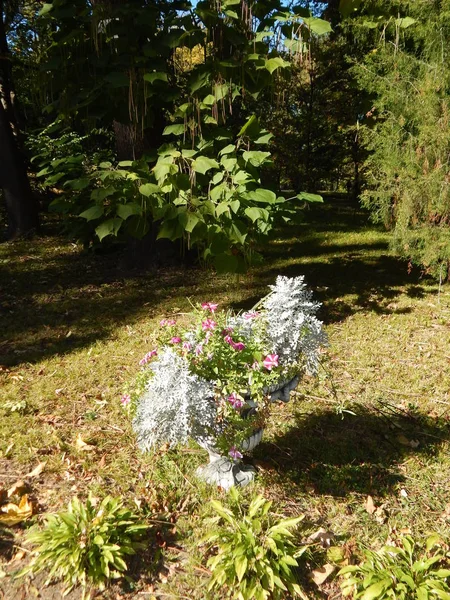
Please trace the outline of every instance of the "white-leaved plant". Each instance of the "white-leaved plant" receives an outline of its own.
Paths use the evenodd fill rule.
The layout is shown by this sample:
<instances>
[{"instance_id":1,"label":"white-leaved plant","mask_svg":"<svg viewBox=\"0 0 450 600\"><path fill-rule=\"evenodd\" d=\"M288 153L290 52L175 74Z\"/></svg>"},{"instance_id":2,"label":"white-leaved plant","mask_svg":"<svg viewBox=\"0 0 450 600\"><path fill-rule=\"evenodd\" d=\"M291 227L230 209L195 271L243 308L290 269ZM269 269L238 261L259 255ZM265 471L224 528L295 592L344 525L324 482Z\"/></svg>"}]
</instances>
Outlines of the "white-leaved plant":
<instances>
[{"instance_id":1,"label":"white-leaved plant","mask_svg":"<svg viewBox=\"0 0 450 600\"><path fill-rule=\"evenodd\" d=\"M212 383L200 378L190 372L188 362L184 357L178 356L172 348L166 348L163 352L150 366L153 376L148 383L146 389L138 403L133 425L137 435L137 440L141 449L145 451L159 444L166 443L173 445L180 443L186 443L191 438L205 437L210 431L215 422L217 413L214 397L214 387Z\"/></svg>"},{"instance_id":2,"label":"white-leaved plant","mask_svg":"<svg viewBox=\"0 0 450 600\"><path fill-rule=\"evenodd\" d=\"M322 323L314 316L322 304L312 301L312 292L307 289L303 276L291 278L278 275L275 286L270 286L272 293L267 296L261 304L266 313L267 329L267 335L273 345L273 351L280 357L280 361L291 363L296 361L299 357L303 358L307 371L311 374L316 374L318 365L319 347L326 344L326 337L322 328Z\"/></svg>"}]
</instances>

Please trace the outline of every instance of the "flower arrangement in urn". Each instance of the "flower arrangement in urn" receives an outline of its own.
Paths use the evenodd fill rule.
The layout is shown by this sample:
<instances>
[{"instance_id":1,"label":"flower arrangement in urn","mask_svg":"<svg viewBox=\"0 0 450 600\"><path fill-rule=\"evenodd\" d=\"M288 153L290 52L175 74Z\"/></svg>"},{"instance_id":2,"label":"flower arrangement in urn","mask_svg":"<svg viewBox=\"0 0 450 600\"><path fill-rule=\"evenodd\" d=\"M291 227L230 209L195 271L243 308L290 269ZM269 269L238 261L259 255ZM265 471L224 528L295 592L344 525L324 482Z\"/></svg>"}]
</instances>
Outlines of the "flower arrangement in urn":
<instances>
[{"instance_id":1,"label":"flower arrangement in urn","mask_svg":"<svg viewBox=\"0 0 450 600\"><path fill-rule=\"evenodd\" d=\"M122 398L122 402L133 415L133 424L140 448L145 451L164 443L172 446L193 439L209 450L211 463L210 468L200 469L199 475L208 481L215 482L227 488L235 484L245 485L253 476L252 469L239 463L244 451L249 450L261 439L261 433L268 416L271 402L276 399L288 400L290 390L296 387L301 373L305 370L313 375L317 370L319 348L325 341L322 324L315 316L320 304L313 301L302 277L290 278L279 276L269 294L259 302L253 310L238 315L220 310L217 303L204 302L194 309L189 326L182 326L174 319L165 319L160 322L157 345L140 360L142 370L134 384Z\"/></svg>"}]
</instances>

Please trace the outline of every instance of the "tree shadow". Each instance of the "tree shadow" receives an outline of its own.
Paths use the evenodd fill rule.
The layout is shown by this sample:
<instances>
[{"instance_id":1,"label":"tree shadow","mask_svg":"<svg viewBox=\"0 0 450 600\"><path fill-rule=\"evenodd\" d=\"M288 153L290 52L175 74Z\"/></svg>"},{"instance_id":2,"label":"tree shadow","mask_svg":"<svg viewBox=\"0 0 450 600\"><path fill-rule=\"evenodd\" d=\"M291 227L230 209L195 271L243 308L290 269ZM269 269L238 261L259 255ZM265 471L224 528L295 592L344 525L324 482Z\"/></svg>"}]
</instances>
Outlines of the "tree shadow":
<instances>
[{"instance_id":1,"label":"tree shadow","mask_svg":"<svg viewBox=\"0 0 450 600\"><path fill-rule=\"evenodd\" d=\"M289 485L290 480L306 490L313 488L315 493L343 497L353 492L381 496L391 493L394 487L404 480L398 465L410 454L434 455L440 444L450 441L450 431L443 426L406 413L398 413L394 416L388 411L374 412L359 406L356 415L347 414L343 417L330 410L325 410L311 414L296 413L292 425L286 433L275 435L271 441L260 443L255 452L255 456L263 458L266 462L268 457L283 485Z\"/></svg>"}]
</instances>

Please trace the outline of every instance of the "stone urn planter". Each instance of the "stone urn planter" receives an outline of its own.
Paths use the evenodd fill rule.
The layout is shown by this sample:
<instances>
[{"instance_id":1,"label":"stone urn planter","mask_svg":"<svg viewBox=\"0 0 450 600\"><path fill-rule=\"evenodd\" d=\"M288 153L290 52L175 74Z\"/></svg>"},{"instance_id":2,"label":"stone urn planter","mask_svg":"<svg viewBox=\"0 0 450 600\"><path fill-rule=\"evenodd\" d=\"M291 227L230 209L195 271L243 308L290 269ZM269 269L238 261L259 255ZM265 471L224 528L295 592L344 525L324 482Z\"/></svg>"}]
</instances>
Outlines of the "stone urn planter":
<instances>
[{"instance_id":1,"label":"stone urn planter","mask_svg":"<svg viewBox=\"0 0 450 600\"><path fill-rule=\"evenodd\" d=\"M241 461L244 454L251 452L262 439L264 422L268 412L268 403L278 401L288 402L291 391L298 386L299 376L292 377L292 373L316 373L320 346L325 342L321 322L314 317L319 305L315 302L302 277L290 278L280 276L270 288L271 292L250 311L238 314L218 309L218 303L204 302L195 306L188 324L169 318L162 319L154 346L139 362L143 369L121 399L132 418L137 442L142 451L148 451L163 444L173 447L194 440L208 451L210 463L197 469L198 478L226 489L247 484L255 477L255 468Z\"/></svg>"},{"instance_id":2,"label":"stone urn planter","mask_svg":"<svg viewBox=\"0 0 450 600\"><path fill-rule=\"evenodd\" d=\"M208 452L209 458L209 464L199 467L196 473L199 478L209 484L217 485L228 491L232 486L244 487L250 483L255 477L256 469L251 465L243 463L241 459L234 459L220 454L215 446L213 437L204 439L200 438L197 441L201 447L205 448ZM299 382L299 376L295 376L294 378L287 382L278 383L265 390L269 397L271 402L279 401L288 402L290 397L290 392L296 388ZM261 427L242 443L240 448L243 453L249 453L261 442L264 430ZM250 398L245 401L251 410L256 410Z\"/></svg>"}]
</instances>

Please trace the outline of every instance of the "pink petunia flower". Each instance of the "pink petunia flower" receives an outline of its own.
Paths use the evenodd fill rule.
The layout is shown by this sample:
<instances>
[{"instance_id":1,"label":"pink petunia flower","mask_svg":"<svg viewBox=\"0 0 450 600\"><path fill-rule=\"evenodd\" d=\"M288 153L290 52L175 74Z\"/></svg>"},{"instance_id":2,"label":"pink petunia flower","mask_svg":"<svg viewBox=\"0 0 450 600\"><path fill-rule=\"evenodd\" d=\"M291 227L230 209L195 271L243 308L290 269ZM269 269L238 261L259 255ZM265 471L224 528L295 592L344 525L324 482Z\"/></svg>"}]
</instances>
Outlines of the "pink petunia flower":
<instances>
[{"instance_id":1,"label":"pink petunia flower","mask_svg":"<svg viewBox=\"0 0 450 600\"><path fill-rule=\"evenodd\" d=\"M234 460L243 458L243 455L237 450L235 446L234 446L230 449L229 453L229 457L230 455Z\"/></svg>"},{"instance_id":2,"label":"pink petunia flower","mask_svg":"<svg viewBox=\"0 0 450 600\"><path fill-rule=\"evenodd\" d=\"M278 355L274 354L270 354L266 356L267 357L263 360L263 364L266 369L270 370L273 368L278 366Z\"/></svg>"},{"instance_id":3,"label":"pink petunia flower","mask_svg":"<svg viewBox=\"0 0 450 600\"><path fill-rule=\"evenodd\" d=\"M232 343L232 347L237 351L242 351L244 348L245 350L245 344L242 342L238 342L236 343Z\"/></svg>"},{"instance_id":4,"label":"pink petunia flower","mask_svg":"<svg viewBox=\"0 0 450 600\"><path fill-rule=\"evenodd\" d=\"M207 320L202 321L202 330L205 331L209 330L213 330L216 328L217 324L214 320L210 319L205 319Z\"/></svg>"},{"instance_id":5,"label":"pink petunia flower","mask_svg":"<svg viewBox=\"0 0 450 600\"><path fill-rule=\"evenodd\" d=\"M131 398L129 394L123 394L121 398L121 404L125 407L129 405L131 401Z\"/></svg>"},{"instance_id":6,"label":"pink petunia flower","mask_svg":"<svg viewBox=\"0 0 450 600\"><path fill-rule=\"evenodd\" d=\"M203 353L203 346L202 344L198 344L195 349L195 354L198 356Z\"/></svg>"},{"instance_id":7,"label":"pink petunia flower","mask_svg":"<svg viewBox=\"0 0 450 600\"><path fill-rule=\"evenodd\" d=\"M152 358L157 355L157 350L155 349L145 354L147 355L145 355L139 362L139 363L142 367L143 366L147 364L151 359Z\"/></svg>"},{"instance_id":8,"label":"pink petunia flower","mask_svg":"<svg viewBox=\"0 0 450 600\"><path fill-rule=\"evenodd\" d=\"M227 344L233 345L234 343L230 335L228 335L224 337L224 342L229 343Z\"/></svg>"},{"instance_id":9,"label":"pink petunia flower","mask_svg":"<svg viewBox=\"0 0 450 600\"><path fill-rule=\"evenodd\" d=\"M160 326L165 327L170 327L175 325L176 323L177 322L173 319L164 319L160 321Z\"/></svg>"},{"instance_id":10,"label":"pink petunia flower","mask_svg":"<svg viewBox=\"0 0 450 600\"><path fill-rule=\"evenodd\" d=\"M178 344L182 342L180 341L182 341L180 337L174 336L176 337L172 337L170 341L171 341L172 344Z\"/></svg>"},{"instance_id":11,"label":"pink petunia flower","mask_svg":"<svg viewBox=\"0 0 450 600\"><path fill-rule=\"evenodd\" d=\"M188 353L191 350L192 346L191 342L185 341L182 346L183 350L187 351Z\"/></svg>"},{"instance_id":12,"label":"pink petunia flower","mask_svg":"<svg viewBox=\"0 0 450 600\"><path fill-rule=\"evenodd\" d=\"M227 399L233 407L235 410L241 409L244 403L242 399L238 397L237 393L233 392Z\"/></svg>"},{"instance_id":13,"label":"pink petunia flower","mask_svg":"<svg viewBox=\"0 0 450 600\"><path fill-rule=\"evenodd\" d=\"M209 302L205 302L201 304L201 306L204 310L208 310L212 313L214 313L216 310L218 306L218 304Z\"/></svg>"},{"instance_id":14,"label":"pink petunia flower","mask_svg":"<svg viewBox=\"0 0 450 600\"><path fill-rule=\"evenodd\" d=\"M246 320L252 320L258 318L260 314L256 311L249 311L243 314L243 318Z\"/></svg>"}]
</instances>

